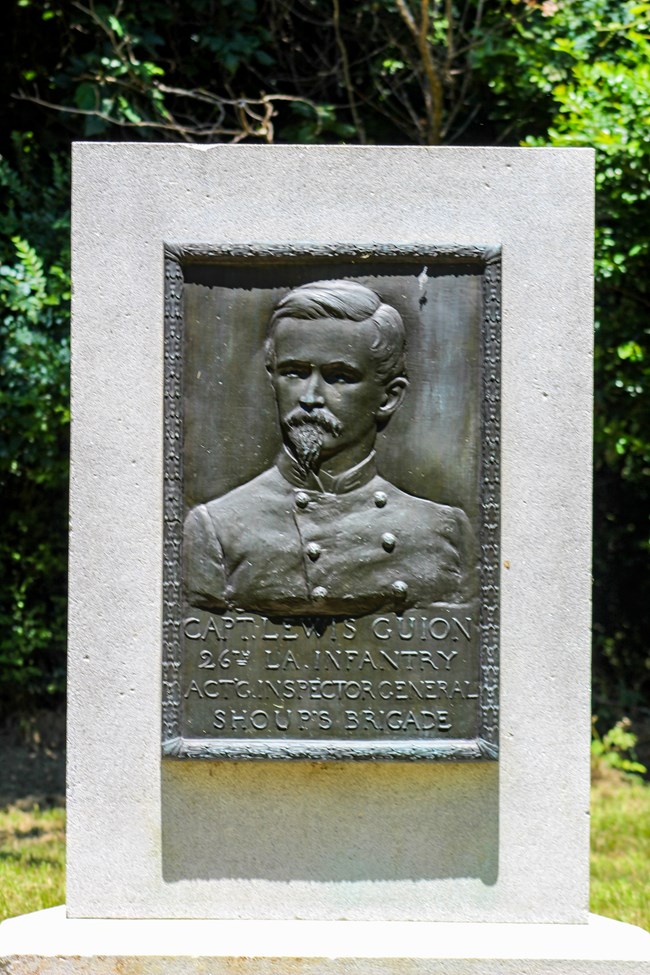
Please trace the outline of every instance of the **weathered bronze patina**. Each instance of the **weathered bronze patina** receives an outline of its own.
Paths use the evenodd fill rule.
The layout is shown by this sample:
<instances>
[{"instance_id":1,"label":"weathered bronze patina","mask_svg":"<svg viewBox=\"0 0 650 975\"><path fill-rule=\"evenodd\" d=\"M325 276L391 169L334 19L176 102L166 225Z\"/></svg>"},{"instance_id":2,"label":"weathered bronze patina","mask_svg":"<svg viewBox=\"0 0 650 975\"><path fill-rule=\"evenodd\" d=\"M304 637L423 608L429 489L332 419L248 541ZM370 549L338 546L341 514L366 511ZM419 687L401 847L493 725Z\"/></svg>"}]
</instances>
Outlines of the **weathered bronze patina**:
<instances>
[{"instance_id":1,"label":"weathered bronze patina","mask_svg":"<svg viewBox=\"0 0 650 975\"><path fill-rule=\"evenodd\" d=\"M373 260L346 247L337 256L310 248L288 254L266 248L221 253L199 248L170 249L167 258L167 402L166 583L164 752L178 757L475 758L496 756L498 453L498 253L485 248L379 249Z\"/></svg>"}]
</instances>

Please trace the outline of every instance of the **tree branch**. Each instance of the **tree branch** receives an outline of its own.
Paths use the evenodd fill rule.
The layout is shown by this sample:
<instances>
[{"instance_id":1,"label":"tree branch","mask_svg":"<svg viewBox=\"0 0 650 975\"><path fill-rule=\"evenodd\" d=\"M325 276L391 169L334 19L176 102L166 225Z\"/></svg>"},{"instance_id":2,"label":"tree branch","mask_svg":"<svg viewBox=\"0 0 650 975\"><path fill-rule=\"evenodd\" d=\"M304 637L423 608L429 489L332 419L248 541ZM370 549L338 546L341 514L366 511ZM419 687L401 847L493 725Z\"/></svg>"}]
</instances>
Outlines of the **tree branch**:
<instances>
[{"instance_id":1,"label":"tree branch","mask_svg":"<svg viewBox=\"0 0 650 975\"><path fill-rule=\"evenodd\" d=\"M38 97L19 92L11 97L63 113L78 116L94 117L107 123L127 129L144 129L172 133L188 142L227 136L233 144L248 138L258 138L273 143L274 131L272 119L276 111L275 102L299 102L309 105L316 113L316 107L309 99L280 94L274 95L263 95L254 99L243 98L235 99L219 98L201 90L187 90L170 86L156 85L159 90L182 97L212 105L220 110L219 122L201 123L194 121L186 125L169 113L169 121L150 119L132 120L116 117L99 109L84 109L59 105ZM236 126L223 124L226 107L232 109L236 119Z\"/></svg>"},{"instance_id":2,"label":"tree branch","mask_svg":"<svg viewBox=\"0 0 650 975\"><path fill-rule=\"evenodd\" d=\"M430 25L429 6L429 0L420 0L420 21L418 25L405 0L396 0L397 8L403 20L413 37L420 59L423 77L422 85L427 117L426 143L430 145L437 145L441 142L443 105L444 92L437 66L434 61L428 38Z\"/></svg>"}]
</instances>

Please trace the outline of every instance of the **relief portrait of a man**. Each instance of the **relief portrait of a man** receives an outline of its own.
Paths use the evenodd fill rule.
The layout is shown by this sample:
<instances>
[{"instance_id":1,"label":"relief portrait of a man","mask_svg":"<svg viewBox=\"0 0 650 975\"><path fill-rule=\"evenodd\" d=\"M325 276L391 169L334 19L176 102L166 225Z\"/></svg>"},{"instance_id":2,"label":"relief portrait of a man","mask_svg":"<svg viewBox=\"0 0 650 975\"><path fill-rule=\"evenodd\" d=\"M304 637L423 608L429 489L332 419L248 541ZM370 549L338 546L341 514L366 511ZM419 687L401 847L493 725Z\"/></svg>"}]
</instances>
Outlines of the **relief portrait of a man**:
<instances>
[{"instance_id":1,"label":"relief portrait of a man","mask_svg":"<svg viewBox=\"0 0 650 975\"><path fill-rule=\"evenodd\" d=\"M223 496L191 508L185 523L183 541L185 592L190 605L217 613L235 608L270 616L312 616L347 617L469 602L476 593L476 543L463 510L407 494L377 472L374 446L379 431L385 428L409 391L405 360L406 334L400 313L369 288L350 280L320 281L294 288L279 301L271 317L266 344L266 367L275 396L283 445L273 467Z\"/></svg>"}]
</instances>

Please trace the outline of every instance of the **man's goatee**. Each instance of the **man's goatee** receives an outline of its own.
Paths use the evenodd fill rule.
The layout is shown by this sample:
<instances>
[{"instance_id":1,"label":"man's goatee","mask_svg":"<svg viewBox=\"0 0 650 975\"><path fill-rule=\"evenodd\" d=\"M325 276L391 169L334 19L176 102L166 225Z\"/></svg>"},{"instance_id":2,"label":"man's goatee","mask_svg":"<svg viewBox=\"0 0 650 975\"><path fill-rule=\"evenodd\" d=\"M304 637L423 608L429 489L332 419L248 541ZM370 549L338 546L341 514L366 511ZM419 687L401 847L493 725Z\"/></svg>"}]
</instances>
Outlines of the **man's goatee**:
<instances>
[{"instance_id":1,"label":"man's goatee","mask_svg":"<svg viewBox=\"0 0 650 975\"><path fill-rule=\"evenodd\" d=\"M325 408L307 413L304 409L296 409L285 417L286 432L297 460L303 469L307 472L312 472L317 470L324 440L324 434L327 432L338 438L342 430L342 423L328 410Z\"/></svg>"},{"instance_id":2,"label":"man's goatee","mask_svg":"<svg viewBox=\"0 0 650 975\"><path fill-rule=\"evenodd\" d=\"M315 472L318 467L324 439L324 434L321 428L311 425L289 428L288 435L293 451L301 467L307 472Z\"/></svg>"}]
</instances>

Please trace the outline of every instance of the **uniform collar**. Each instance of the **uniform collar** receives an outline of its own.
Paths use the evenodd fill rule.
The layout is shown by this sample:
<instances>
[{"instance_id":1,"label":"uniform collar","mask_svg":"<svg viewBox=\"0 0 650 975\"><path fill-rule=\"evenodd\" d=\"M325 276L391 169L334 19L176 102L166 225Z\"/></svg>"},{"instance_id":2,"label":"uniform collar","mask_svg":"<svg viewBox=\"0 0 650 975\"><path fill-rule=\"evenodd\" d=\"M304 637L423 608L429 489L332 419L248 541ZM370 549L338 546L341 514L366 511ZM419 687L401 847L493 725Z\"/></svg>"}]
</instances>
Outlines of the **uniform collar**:
<instances>
[{"instance_id":1,"label":"uniform collar","mask_svg":"<svg viewBox=\"0 0 650 975\"><path fill-rule=\"evenodd\" d=\"M345 494L369 483L377 473L374 450L360 463L338 475L331 475L321 470L317 476L310 472L305 472L298 463L295 457L284 447L276 459L276 465L283 477L291 484L296 487L331 494Z\"/></svg>"}]
</instances>

